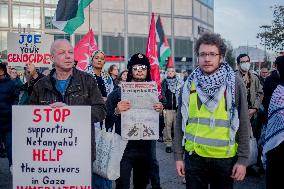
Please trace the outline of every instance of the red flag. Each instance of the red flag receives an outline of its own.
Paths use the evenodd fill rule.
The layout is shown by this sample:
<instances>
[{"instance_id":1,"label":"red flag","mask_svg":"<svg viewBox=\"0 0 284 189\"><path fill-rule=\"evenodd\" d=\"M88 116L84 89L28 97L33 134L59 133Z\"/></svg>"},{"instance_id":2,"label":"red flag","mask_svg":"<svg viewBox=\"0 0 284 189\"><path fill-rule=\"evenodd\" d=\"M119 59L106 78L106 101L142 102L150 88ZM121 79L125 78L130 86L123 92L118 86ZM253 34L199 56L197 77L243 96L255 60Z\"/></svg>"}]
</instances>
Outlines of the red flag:
<instances>
[{"instance_id":1,"label":"red flag","mask_svg":"<svg viewBox=\"0 0 284 189\"><path fill-rule=\"evenodd\" d=\"M172 59L172 57L171 55L168 59L167 68L173 68L174 66Z\"/></svg>"},{"instance_id":2,"label":"red flag","mask_svg":"<svg viewBox=\"0 0 284 189\"><path fill-rule=\"evenodd\" d=\"M92 29L76 44L76 45L74 48L74 58L77 62L78 61L76 68L80 70L85 71L87 68L89 64L90 58L93 52L98 49L96 41Z\"/></svg>"},{"instance_id":3,"label":"red flag","mask_svg":"<svg viewBox=\"0 0 284 189\"><path fill-rule=\"evenodd\" d=\"M153 81L156 81L158 87L159 97L161 97L161 83L159 65L158 56L157 52L156 35L156 29L155 22L154 13L152 13L152 17L149 31L148 40L146 50L146 55L148 58L150 62L151 70L151 77Z\"/></svg>"}]
</instances>

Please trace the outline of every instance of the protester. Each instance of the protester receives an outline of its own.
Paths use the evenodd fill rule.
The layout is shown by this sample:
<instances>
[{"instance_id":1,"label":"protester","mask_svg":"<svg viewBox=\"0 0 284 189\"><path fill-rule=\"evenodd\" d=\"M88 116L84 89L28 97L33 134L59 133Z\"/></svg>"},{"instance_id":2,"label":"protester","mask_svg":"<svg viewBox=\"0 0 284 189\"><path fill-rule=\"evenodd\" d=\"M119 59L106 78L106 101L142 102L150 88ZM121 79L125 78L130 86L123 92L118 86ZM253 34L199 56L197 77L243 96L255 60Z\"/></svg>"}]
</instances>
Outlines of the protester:
<instances>
[{"instance_id":1,"label":"protester","mask_svg":"<svg viewBox=\"0 0 284 189\"><path fill-rule=\"evenodd\" d=\"M120 177L116 181L116 189L126 189L130 188L130 182L131 172L133 168L133 184L135 189L146 189L146 187L150 177L150 170L152 162L153 151L152 146L152 140L129 140L123 155L120 165ZM121 124L121 113L130 109L131 107L130 101L121 99L121 89L120 87L115 90L109 95L106 103L107 109L107 119L111 119L115 121L115 132L121 135L121 127L123 127ZM127 68L129 70L127 78L127 82L147 82L151 81L150 68L150 64L148 59L144 54L138 53L131 57L128 63ZM162 111L163 107L161 103L153 104L153 108L158 112Z\"/></svg>"},{"instance_id":2,"label":"protester","mask_svg":"<svg viewBox=\"0 0 284 189\"><path fill-rule=\"evenodd\" d=\"M170 153L172 152L172 131L175 127L176 121L177 103L177 99L179 95L180 91L181 88L183 84L183 80L176 76L176 72L174 68L173 67L169 67L168 69L167 67L167 77L163 80L162 85L162 95L163 99L162 99L164 107L164 118L165 126L163 134L164 139L163 139L166 146L165 152Z\"/></svg>"},{"instance_id":3,"label":"protester","mask_svg":"<svg viewBox=\"0 0 284 189\"><path fill-rule=\"evenodd\" d=\"M109 75L111 76L115 87L116 86L117 86L119 81L118 80L119 70L117 65L114 64L110 66L108 70Z\"/></svg>"},{"instance_id":4,"label":"protester","mask_svg":"<svg viewBox=\"0 0 284 189\"><path fill-rule=\"evenodd\" d=\"M271 189L278 188L283 185L283 180L282 182L283 177L282 173L284 169L284 164L283 160L284 154L284 56L280 57L277 57L277 70L279 74L280 78L279 80L279 84L273 93L269 106L268 118L268 122L265 133L263 151L262 158L265 168L266 166L266 188Z\"/></svg>"},{"instance_id":5,"label":"protester","mask_svg":"<svg viewBox=\"0 0 284 189\"><path fill-rule=\"evenodd\" d=\"M51 56L51 61L54 63L55 67L51 72L49 76L46 76L38 81L34 86L32 94L30 100L30 104L37 105L49 105L53 107L60 107L65 105L86 105L91 106L91 133L92 137L91 141L92 147L92 162L95 158L95 143L94 128L93 126L95 122L100 122L105 119L106 111L103 99L98 87L96 80L90 75L86 73L80 71L74 68L74 50L69 41L65 39L58 39L53 42L50 50Z\"/></svg>"},{"instance_id":6,"label":"protester","mask_svg":"<svg viewBox=\"0 0 284 189\"><path fill-rule=\"evenodd\" d=\"M11 66L7 64L6 68L7 66L7 72L10 77L11 73L12 66Z\"/></svg>"},{"instance_id":7,"label":"protester","mask_svg":"<svg viewBox=\"0 0 284 189\"><path fill-rule=\"evenodd\" d=\"M32 63L27 63L26 65L26 69L25 76L27 81L26 82L20 89L19 104L23 105L28 104L29 104L30 97L33 90L33 88L36 82L40 79L44 77L44 75L38 72L37 71L34 64Z\"/></svg>"},{"instance_id":8,"label":"protester","mask_svg":"<svg viewBox=\"0 0 284 189\"><path fill-rule=\"evenodd\" d=\"M183 72L183 80L186 81L188 77L192 72L192 69L189 69Z\"/></svg>"},{"instance_id":9,"label":"protester","mask_svg":"<svg viewBox=\"0 0 284 189\"><path fill-rule=\"evenodd\" d=\"M264 67L262 67L260 71L260 81L262 86L263 86L266 79L269 75L269 71L268 68Z\"/></svg>"},{"instance_id":10,"label":"protester","mask_svg":"<svg viewBox=\"0 0 284 189\"><path fill-rule=\"evenodd\" d=\"M93 52L91 57L91 61L88 67L88 68L87 72L94 76L97 82L99 88L101 92L102 97L106 100L107 96L111 93L114 88L114 87L112 79L108 73L103 71L103 69L105 62L105 55L103 51L99 50L98 50L94 52Z\"/></svg>"},{"instance_id":11,"label":"protester","mask_svg":"<svg viewBox=\"0 0 284 189\"><path fill-rule=\"evenodd\" d=\"M99 50L98 50L93 53L92 53L90 65L88 72L92 74L96 80L98 84L101 93L104 98L105 101L107 96L111 91L112 91L113 87L107 92L108 83L109 83L113 84L111 76L106 73L102 71L105 63L105 55L103 51ZM111 189L112 187L112 181L98 175L94 173L93 174L94 181L93 184L93 189ZM107 125L106 128L108 130L110 126L108 125L112 125L115 123L111 120L107 120L109 121L104 125ZM102 128L103 124L103 122L100 122L95 124L99 126L98 127Z\"/></svg>"},{"instance_id":12,"label":"protester","mask_svg":"<svg viewBox=\"0 0 284 189\"><path fill-rule=\"evenodd\" d=\"M10 170L12 170L12 105L16 105L18 102L18 92L17 87L15 82L11 80L7 72L7 70L6 66L2 62L0 65L0 137L4 142L5 148L6 150L9 163Z\"/></svg>"},{"instance_id":13,"label":"protester","mask_svg":"<svg viewBox=\"0 0 284 189\"><path fill-rule=\"evenodd\" d=\"M279 85L280 81L279 73L277 69L279 63L283 61L284 57L284 56L280 56L278 57L277 57L273 65L273 70L270 75L266 79L263 88L264 93L264 97L262 103L264 107L265 112L268 114L268 109L271 97L273 92L276 88Z\"/></svg>"},{"instance_id":14,"label":"protester","mask_svg":"<svg viewBox=\"0 0 284 189\"><path fill-rule=\"evenodd\" d=\"M11 68L10 75L11 80L13 80L16 84L17 88L20 88L23 84L20 78L16 69L15 68Z\"/></svg>"},{"instance_id":15,"label":"protester","mask_svg":"<svg viewBox=\"0 0 284 189\"><path fill-rule=\"evenodd\" d=\"M204 33L197 41L195 47L195 53L198 58L198 66L189 77L186 81L179 99L177 121L174 142L174 148L176 163L176 167L178 175L186 177L186 189L196 189L207 188L209 183L211 189L225 189L233 188L233 180L243 180L246 173L246 166L248 162L249 148L249 125L246 95L246 90L242 79L238 77L230 66L224 62L224 58L226 51L226 46L223 39L217 34L211 33ZM185 151L185 165L183 159L184 151L181 144L184 143Z\"/></svg>"},{"instance_id":16,"label":"protester","mask_svg":"<svg viewBox=\"0 0 284 189\"><path fill-rule=\"evenodd\" d=\"M118 81L121 82L126 82L127 78L128 70L125 70L121 72L118 77Z\"/></svg>"},{"instance_id":17,"label":"protester","mask_svg":"<svg viewBox=\"0 0 284 189\"><path fill-rule=\"evenodd\" d=\"M257 75L253 74L250 70L251 65L250 58L247 54L240 54L237 58L237 62L239 70L236 73L238 76L243 78L247 91L246 90L248 105L248 113L253 133L253 134L257 141L260 139L260 135L262 128L262 124L258 123L257 115L261 105L263 97L263 88ZM259 172L259 168L261 167L261 163L259 160L258 163L249 167L248 168L248 174L250 174L258 176ZM259 159L260 161L260 156Z\"/></svg>"}]
</instances>

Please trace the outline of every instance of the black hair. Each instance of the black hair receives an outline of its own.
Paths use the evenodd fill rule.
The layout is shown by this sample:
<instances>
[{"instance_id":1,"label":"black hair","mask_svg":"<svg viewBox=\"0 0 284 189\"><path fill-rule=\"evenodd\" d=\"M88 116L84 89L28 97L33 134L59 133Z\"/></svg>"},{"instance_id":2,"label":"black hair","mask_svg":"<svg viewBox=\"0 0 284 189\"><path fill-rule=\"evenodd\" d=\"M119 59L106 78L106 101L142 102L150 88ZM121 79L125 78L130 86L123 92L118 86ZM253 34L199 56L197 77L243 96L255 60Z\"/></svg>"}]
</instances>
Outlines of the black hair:
<instances>
[{"instance_id":1,"label":"black hair","mask_svg":"<svg viewBox=\"0 0 284 189\"><path fill-rule=\"evenodd\" d=\"M239 56L237 58L237 63L240 64L240 59L244 57L248 57L250 62L250 58L248 54L242 53L243 54L239 54Z\"/></svg>"}]
</instances>

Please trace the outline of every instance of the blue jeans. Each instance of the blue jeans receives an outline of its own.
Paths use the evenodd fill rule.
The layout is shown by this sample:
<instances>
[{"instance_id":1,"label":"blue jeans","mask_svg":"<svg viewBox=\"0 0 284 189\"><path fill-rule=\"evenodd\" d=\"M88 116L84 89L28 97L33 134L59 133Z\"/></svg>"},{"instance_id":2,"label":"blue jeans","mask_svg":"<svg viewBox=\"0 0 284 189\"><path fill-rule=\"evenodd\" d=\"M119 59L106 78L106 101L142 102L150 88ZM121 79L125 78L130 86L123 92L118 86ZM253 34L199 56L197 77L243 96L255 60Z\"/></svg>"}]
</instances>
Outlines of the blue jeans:
<instances>
[{"instance_id":1,"label":"blue jeans","mask_svg":"<svg viewBox=\"0 0 284 189\"><path fill-rule=\"evenodd\" d=\"M202 157L194 153L190 156L187 152L185 155L185 169L186 189L208 189L208 184L210 184L210 189L233 189L233 179L230 177L232 173L232 169L235 162L237 158L210 158Z\"/></svg>"},{"instance_id":2,"label":"blue jeans","mask_svg":"<svg viewBox=\"0 0 284 189\"><path fill-rule=\"evenodd\" d=\"M94 173L92 175L92 189L112 189L112 181L100 176L101 175L98 175Z\"/></svg>"}]
</instances>

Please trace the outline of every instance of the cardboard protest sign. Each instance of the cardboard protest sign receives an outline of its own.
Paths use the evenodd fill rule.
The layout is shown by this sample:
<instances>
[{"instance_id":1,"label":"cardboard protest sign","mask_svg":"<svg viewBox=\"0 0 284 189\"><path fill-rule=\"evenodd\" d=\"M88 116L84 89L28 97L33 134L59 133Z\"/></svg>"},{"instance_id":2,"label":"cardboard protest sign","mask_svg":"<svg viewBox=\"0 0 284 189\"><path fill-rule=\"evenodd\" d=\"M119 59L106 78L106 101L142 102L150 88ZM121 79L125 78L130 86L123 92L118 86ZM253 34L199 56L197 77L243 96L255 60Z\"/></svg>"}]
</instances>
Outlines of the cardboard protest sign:
<instances>
[{"instance_id":1,"label":"cardboard protest sign","mask_svg":"<svg viewBox=\"0 0 284 189\"><path fill-rule=\"evenodd\" d=\"M159 113L154 110L153 105L158 102L158 93L157 86L155 82L123 82L121 85L122 97L121 95L122 100L128 100L131 102L131 106L130 110L121 113L121 125L122 123L121 132L121 136L128 140L157 140L159 137Z\"/></svg>"},{"instance_id":2,"label":"cardboard protest sign","mask_svg":"<svg viewBox=\"0 0 284 189\"><path fill-rule=\"evenodd\" d=\"M24 189L28 188L37 189L91 189L91 108L87 106L69 106L58 108L52 108L48 106L13 106L13 132L12 137L13 141L13 189Z\"/></svg>"},{"instance_id":3,"label":"cardboard protest sign","mask_svg":"<svg viewBox=\"0 0 284 189\"><path fill-rule=\"evenodd\" d=\"M27 63L32 63L37 67L47 67L51 68L52 67L52 63L50 59L51 55L50 53L50 49L51 45L54 40L54 38L52 35L44 34L19 33L15 33L9 32L7 38L7 45L8 61L9 65L14 66L20 66L24 67Z\"/></svg>"}]
</instances>

